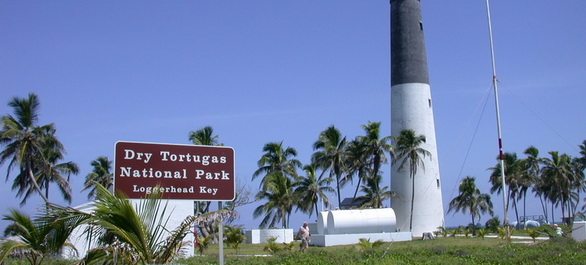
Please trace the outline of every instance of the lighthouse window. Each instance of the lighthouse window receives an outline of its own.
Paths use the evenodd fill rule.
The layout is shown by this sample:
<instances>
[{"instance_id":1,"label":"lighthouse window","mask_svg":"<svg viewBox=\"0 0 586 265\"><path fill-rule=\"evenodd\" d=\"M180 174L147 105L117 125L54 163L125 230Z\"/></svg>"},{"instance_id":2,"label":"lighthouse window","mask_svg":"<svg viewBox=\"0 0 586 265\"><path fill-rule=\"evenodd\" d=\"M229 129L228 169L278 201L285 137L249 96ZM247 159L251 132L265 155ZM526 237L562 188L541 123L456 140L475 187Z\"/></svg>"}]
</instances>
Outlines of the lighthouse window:
<instances>
[{"instance_id":1,"label":"lighthouse window","mask_svg":"<svg viewBox=\"0 0 586 265\"><path fill-rule=\"evenodd\" d=\"M440 180L438 179L436 179L437 188L440 188Z\"/></svg>"},{"instance_id":2,"label":"lighthouse window","mask_svg":"<svg viewBox=\"0 0 586 265\"><path fill-rule=\"evenodd\" d=\"M428 99L428 104L431 109L432 105L431 99Z\"/></svg>"},{"instance_id":3,"label":"lighthouse window","mask_svg":"<svg viewBox=\"0 0 586 265\"><path fill-rule=\"evenodd\" d=\"M420 30L423 31L423 25L422 21L419 22Z\"/></svg>"}]
</instances>

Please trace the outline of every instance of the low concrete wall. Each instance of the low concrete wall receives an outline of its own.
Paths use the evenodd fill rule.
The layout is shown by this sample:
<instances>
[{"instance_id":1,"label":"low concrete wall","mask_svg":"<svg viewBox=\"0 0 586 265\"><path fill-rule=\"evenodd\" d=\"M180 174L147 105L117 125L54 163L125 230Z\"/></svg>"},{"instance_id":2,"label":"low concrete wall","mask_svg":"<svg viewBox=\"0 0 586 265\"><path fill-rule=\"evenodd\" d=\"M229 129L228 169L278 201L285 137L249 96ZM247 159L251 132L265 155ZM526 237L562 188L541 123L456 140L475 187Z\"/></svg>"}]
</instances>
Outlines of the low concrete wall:
<instances>
[{"instance_id":1,"label":"low concrete wall","mask_svg":"<svg viewBox=\"0 0 586 265\"><path fill-rule=\"evenodd\" d=\"M289 243L294 241L293 234L293 229L253 229L245 231L246 238L246 242L250 244L259 244L266 243L269 238L276 238L276 243Z\"/></svg>"},{"instance_id":2,"label":"low concrete wall","mask_svg":"<svg viewBox=\"0 0 586 265\"><path fill-rule=\"evenodd\" d=\"M573 223L572 232L572 238L577 241L585 241L586 239L586 221L577 221Z\"/></svg>"},{"instance_id":3,"label":"low concrete wall","mask_svg":"<svg viewBox=\"0 0 586 265\"><path fill-rule=\"evenodd\" d=\"M395 232L391 233L371 233L349 234L320 235L311 235L311 244L317 246L325 246L348 245L357 244L361 238L369 239L372 242L379 240L386 242L410 241L412 240L412 236L411 232Z\"/></svg>"}]
</instances>

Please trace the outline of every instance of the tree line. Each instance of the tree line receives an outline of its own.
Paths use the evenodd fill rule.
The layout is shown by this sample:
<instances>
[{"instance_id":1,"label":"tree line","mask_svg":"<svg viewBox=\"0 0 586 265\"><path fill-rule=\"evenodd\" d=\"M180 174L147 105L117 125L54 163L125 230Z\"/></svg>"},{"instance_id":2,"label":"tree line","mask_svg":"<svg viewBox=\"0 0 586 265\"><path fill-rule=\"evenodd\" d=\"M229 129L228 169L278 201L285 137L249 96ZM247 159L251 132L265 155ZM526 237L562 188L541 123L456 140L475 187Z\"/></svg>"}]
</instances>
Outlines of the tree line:
<instances>
[{"instance_id":1,"label":"tree line","mask_svg":"<svg viewBox=\"0 0 586 265\"><path fill-rule=\"evenodd\" d=\"M162 238L159 228L144 225L147 220L136 220L130 225L123 217L133 209L123 198L115 198L112 193L112 162L104 155L91 162L92 170L85 178L84 190L89 190L88 198L96 198L98 208L95 213L89 214L50 203L49 187L55 183L64 200L71 203L72 193L69 183L70 176L80 173L77 164L71 161L64 161L65 148L56 135L55 124L39 125L39 98L33 93L25 98L13 97L8 104L14 113L2 116L2 129L0 133L0 165L7 165L7 181L13 172L12 189L16 190L22 206L33 195L41 196L46 205L44 218L33 220L14 209L3 218L14 223L5 230L5 235L17 235L30 244L23 246L9 242L0 246L0 260L15 249L31 254L33 264L38 264L37 253L60 253L72 228L83 223L102 227L103 249L93 254L103 258L117 251L140 248L149 253L129 254L126 258L147 263L169 260L170 253L180 248L177 238L186 233L185 227L198 223L202 234L214 234L214 218L207 217L220 215L233 220L236 206L249 203L245 192L239 192L235 201L214 213L210 211L210 202L195 202L194 217L186 220L173 236L170 247L177 249L159 248L146 249L140 242L158 246L153 237ZM329 207L336 203L338 207L342 204L341 190L351 183L354 191L351 201L360 208L381 208L385 200L391 199L395 193L387 186L382 186L382 165L391 162L401 170L408 170L413 183L418 169L424 169L423 158L431 154L422 147L426 138L412 130L405 130L396 136L381 136L379 122L369 122L362 126L364 134L351 139L346 138L335 126L330 126L320 133L313 145L314 152L306 165L297 159L297 150L280 142L269 142L263 146L261 155L251 179L260 178L259 190L254 198L262 203L252 212L255 218L262 217L260 227L289 227L289 219L293 209L311 215L318 214L320 202ZM515 153L505 153L506 196L510 199L518 222L519 218L518 203L522 202L524 216L527 192L531 191L540 201L545 218L554 221L554 209L559 208L564 221L571 222L578 212L580 193L586 190L584 171L586 167L586 140L580 146L580 156L576 157L552 151L545 157L540 157L537 147L529 147L524 153L526 157L520 160ZM474 224L484 212L493 214L489 195L480 193L472 177L467 177L460 183L460 194L450 202L449 211L469 211ZM210 126L189 132L188 139L195 145L222 145ZM500 172L500 163L490 169L491 193L503 193ZM157 212L152 202L146 209ZM119 219L111 219L114 213L120 213ZM335 194L335 202L330 201L330 194ZM133 218L142 219L144 215L137 214ZM413 192L411 202L417 196ZM157 225L151 219L149 225Z\"/></svg>"},{"instance_id":2,"label":"tree line","mask_svg":"<svg viewBox=\"0 0 586 265\"><path fill-rule=\"evenodd\" d=\"M387 186L382 186L382 165L390 161L397 164L399 170L409 170L413 179L418 167L410 165L421 165L422 158L430 154L422 146L425 141L424 135L418 135L412 130L404 130L397 136L382 136L380 132L380 122L369 122L362 126L364 133L349 141L335 126L330 126L320 133L313 145L314 152L309 162L304 165L296 158L297 152L295 148L286 146L281 142L269 142L262 148L263 153L257 164L258 168L253 175L253 179L261 177L259 191L255 198L264 202L254 210L254 217L263 217L259 227L275 227L279 224L283 227L289 227L289 218L294 208L310 215L319 213L318 204L322 203L325 207L331 207L332 203L328 194L334 193L338 208L342 205L341 190L349 184L355 184L351 204L359 208L382 208L384 200L388 200L396 194ZM298 169L304 170L300 175Z\"/></svg>"},{"instance_id":3,"label":"tree line","mask_svg":"<svg viewBox=\"0 0 586 265\"><path fill-rule=\"evenodd\" d=\"M380 129L381 122L369 122L362 126L365 134L348 141L335 126L331 126L322 131L313 145L314 152L309 163L304 165L296 159L297 151L291 147L284 146L283 142L272 142L265 145L252 179L262 177L259 191L255 198L266 202L256 208L253 214L256 217L263 216L260 227L274 227L278 222L286 228L293 208L309 214L318 214L318 205L320 201L328 208L331 204L328 193L337 193L337 205L341 206L341 190L350 183L355 183L353 199L361 207L379 208L394 194L388 186L382 186L381 166L388 162L390 156L394 162L399 162L399 168L408 167L411 172L417 171L417 166L406 166L419 164L420 156L427 154L420 146L425 140L424 136L417 136L414 131L409 130L402 132L398 137L381 136ZM13 98L8 104L15 112L2 117L2 127L1 141L3 148L0 154L0 164L8 163L7 175L14 171L16 175L13 180L12 188L17 190L17 196L22 198L22 205L32 194L38 194L49 205L49 184L56 183L65 201L71 202L71 188L69 184L70 175L79 173L78 166L73 162L62 162L65 150L56 135L56 130L54 124L38 125L39 107L39 98L34 94L29 94L27 98ZM85 178L84 189L89 191L88 198L95 197L97 183L111 191L113 180L111 160L103 155L91 162L92 170ZM195 145L220 145L219 136L215 134L212 127L208 126L189 133L188 139ZM209 213L210 202L195 202L195 211L199 213ZM201 232L207 235L214 227L209 227Z\"/></svg>"}]
</instances>

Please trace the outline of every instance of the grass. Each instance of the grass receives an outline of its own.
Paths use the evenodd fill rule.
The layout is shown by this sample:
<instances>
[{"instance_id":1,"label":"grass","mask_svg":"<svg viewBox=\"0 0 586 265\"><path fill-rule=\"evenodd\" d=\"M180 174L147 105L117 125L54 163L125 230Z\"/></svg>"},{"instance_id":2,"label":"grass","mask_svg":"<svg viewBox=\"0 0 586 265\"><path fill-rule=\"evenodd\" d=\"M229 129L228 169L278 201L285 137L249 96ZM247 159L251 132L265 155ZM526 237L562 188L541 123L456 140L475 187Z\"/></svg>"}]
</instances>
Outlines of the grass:
<instances>
[{"instance_id":1,"label":"grass","mask_svg":"<svg viewBox=\"0 0 586 265\"><path fill-rule=\"evenodd\" d=\"M349 264L586 264L586 243L579 243L567 238L560 238L532 244L523 244L511 243L498 239L463 238L459 237L456 238L438 238L434 240L416 240L409 242L386 243L372 252L362 252L355 246L311 247L305 254L297 251L282 251L270 257L234 256L235 252L230 249L225 249L225 264L330 264L334 265ZM179 264L217 264L217 246L209 248L207 256L201 257L194 257L179 261ZM259 254L269 254L262 250L263 245L255 245L243 244L238 253Z\"/></svg>"},{"instance_id":2,"label":"grass","mask_svg":"<svg viewBox=\"0 0 586 265\"><path fill-rule=\"evenodd\" d=\"M586 264L586 243L576 242L567 238L558 238L530 244L513 243L493 238L440 237L434 240L417 240L405 242L386 243L372 251L362 251L357 245L326 247L311 247L304 253L298 251L297 245L291 250L282 250L272 255L262 249L266 246L262 244L242 244L237 254L235 250L230 248L224 248L225 264L231 265L290 264L326 265L363 264L487 264ZM175 264L218 264L218 250L217 245L211 245L204 256L196 256L185 259L177 260ZM75 264L75 261L53 260L43 264L64 265ZM8 265L17 264L27 264L14 260L4 263Z\"/></svg>"}]
</instances>

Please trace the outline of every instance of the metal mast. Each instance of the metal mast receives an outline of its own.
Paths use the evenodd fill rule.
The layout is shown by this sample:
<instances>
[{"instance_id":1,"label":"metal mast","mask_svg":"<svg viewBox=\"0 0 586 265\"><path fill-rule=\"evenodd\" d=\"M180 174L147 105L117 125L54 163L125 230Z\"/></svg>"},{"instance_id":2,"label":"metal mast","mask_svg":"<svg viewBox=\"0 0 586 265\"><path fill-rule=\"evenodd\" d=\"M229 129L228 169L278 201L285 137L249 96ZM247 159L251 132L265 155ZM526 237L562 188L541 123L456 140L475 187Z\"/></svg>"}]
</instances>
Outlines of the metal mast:
<instances>
[{"instance_id":1,"label":"metal mast","mask_svg":"<svg viewBox=\"0 0 586 265\"><path fill-rule=\"evenodd\" d=\"M492 82L494 90L496 110L496 117L498 136L499 153L499 157L500 163L503 198L503 206L504 210L503 225L508 227L508 208L507 187L505 175L505 167L502 138L501 122L499 101L498 90L498 82L496 72L496 68L494 46L492 28L492 24L490 8L489 0L486 0L486 5L488 24L490 45L493 77L492 75ZM507 228L507 237L509 236L509 232Z\"/></svg>"}]
</instances>

